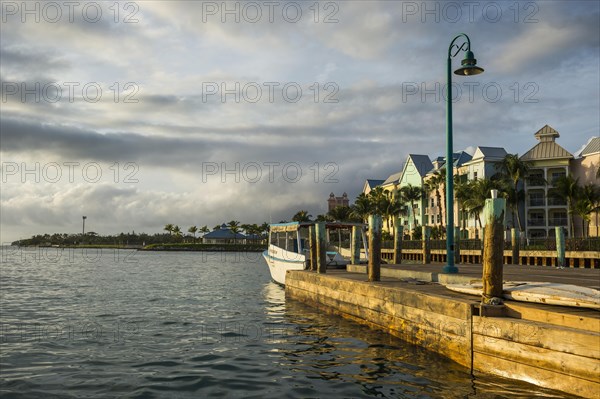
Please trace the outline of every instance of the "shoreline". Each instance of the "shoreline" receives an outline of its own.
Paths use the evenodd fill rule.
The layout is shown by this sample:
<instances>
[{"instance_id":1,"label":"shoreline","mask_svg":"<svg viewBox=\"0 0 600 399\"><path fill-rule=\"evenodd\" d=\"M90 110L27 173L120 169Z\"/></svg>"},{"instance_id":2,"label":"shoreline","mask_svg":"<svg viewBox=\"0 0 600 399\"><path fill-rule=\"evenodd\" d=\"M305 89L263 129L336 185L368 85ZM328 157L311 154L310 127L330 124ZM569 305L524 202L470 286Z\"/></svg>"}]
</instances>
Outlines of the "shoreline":
<instances>
[{"instance_id":1,"label":"shoreline","mask_svg":"<svg viewBox=\"0 0 600 399\"><path fill-rule=\"evenodd\" d=\"M136 245L112 245L108 244L104 245L101 244L97 245L91 244L89 245L28 245L16 246L19 248L38 248L65 249L116 249L155 252L262 252L268 248L257 244L153 244L148 246Z\"/></svg>"}]
</instances>

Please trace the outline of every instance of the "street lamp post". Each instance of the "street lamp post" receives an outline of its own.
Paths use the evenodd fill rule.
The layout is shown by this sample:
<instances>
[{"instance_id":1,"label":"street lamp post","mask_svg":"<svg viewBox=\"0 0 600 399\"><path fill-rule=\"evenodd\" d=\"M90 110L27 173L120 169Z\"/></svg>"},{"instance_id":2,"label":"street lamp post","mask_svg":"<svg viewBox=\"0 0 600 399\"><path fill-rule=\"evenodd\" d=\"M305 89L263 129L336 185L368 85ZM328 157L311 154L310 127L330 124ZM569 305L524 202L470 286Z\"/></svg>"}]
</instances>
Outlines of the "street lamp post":
<instances>
[{"instance_id":1,"label":"street lamp post","mask_svg":"<svg viewBox=\"0 0 600 399\"><path fill-rule=\"evenodd\" d=\"M476 66L476 60L470 46L470 39L466 34L462 33L453 39L448 49L447 70L447 105L446 156L446 240L447 264L443 268L443 273L458 273L458 269L455 265L454 255L455 251L454 234L454 198L453 175L453 142L452 119L452 72L451 61L460 51L465 51L465 57L461 63L461 67L453 73L463 76L477 75L483 72L483 68ZM460 46L454 43L462 36L466 41Z\"/></svg>"}]
</instances>

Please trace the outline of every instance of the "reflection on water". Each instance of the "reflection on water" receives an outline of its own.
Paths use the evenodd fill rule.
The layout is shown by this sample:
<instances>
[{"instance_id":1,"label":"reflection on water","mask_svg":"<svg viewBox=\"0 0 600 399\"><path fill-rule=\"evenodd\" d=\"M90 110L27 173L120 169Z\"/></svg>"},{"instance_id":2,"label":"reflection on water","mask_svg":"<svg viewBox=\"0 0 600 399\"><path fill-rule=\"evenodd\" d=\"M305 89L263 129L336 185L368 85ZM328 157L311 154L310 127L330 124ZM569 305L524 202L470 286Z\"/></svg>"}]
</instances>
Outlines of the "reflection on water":
<instances>
[{"instance_id":1,"label":"reflection on water","mask_svg":"<svg viewBox=\"0 0 600 399\"><path fill-rule=\"evenodd\" d=\"M327 381L327 387L336 386L354 397L396 397L467 398L529 398L534 397L561 398L565 395L550 391L543 391L528 384L521 384L511 380L488 376L473 377L467 369L445 358L416 346L407 343L388 334L362 326L336 315L326 314L301 302L285 298L285 290L272 282L264 286L263 292L268 303L267 313L274 322L282 322L293 328L287 331L296 333L287 335L278 343L287 343L285 347L278 350L283 356L280 364L296 373L305 374L309 379ZM348 388L347 383L354 385L358 390Z\"/></svg>"},{"instance_id":2,"label":"reflection on water","mask_svg":"<svg viewBox=\"0 0 600 399\"><path fill-rule=\"evenodd\" d=\"M300 398L377 397L398 398L492 398L561 397L553 392L539 391L536 387L494 377L472 378L466 370L443 358L385 334L284 298L284 289L269 281L269 272L260 254L230 253L174 253L67 250L55 253L13 248L2 252L0 268L0 396L11 398L111 398L116 397L139 398Z\"/></svg>"}]
</instances>

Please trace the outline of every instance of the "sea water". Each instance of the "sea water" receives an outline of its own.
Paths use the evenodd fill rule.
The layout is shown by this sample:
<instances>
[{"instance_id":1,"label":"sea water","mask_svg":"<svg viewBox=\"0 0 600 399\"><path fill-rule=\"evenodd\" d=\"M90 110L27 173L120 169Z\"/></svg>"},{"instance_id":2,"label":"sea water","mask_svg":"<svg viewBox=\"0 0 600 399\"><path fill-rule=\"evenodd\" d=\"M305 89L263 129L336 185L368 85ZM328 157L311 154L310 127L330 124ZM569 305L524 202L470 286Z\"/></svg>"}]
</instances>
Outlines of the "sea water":
<instances>
[{"instance_id":1,"label":"sea water","mask_svg":"<svg viewBox=\"0 0 600 399\"><path fill-rule=\"evenodd\" d=\"M565 397L560 393L541 389L528 384L492 376L474 376L466 369L436 354L337 316L329 315L285 297L284 289L271 281L266 264L259 253L158 252L102 249L22 248L3 247L0 268L0 378L0 397L5 398L383 398L498 398Z\"/></svg>"}]
</instances>

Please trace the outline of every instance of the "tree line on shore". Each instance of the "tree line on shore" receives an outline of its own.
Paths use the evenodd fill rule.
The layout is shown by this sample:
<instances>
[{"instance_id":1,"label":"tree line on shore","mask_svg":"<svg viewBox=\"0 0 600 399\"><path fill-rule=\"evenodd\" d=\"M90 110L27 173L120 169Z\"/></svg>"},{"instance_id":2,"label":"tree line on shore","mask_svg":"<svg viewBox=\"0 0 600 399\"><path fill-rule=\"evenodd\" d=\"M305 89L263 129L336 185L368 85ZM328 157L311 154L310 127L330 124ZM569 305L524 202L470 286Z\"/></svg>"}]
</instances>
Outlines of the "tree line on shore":
<instances>
[{"instance_id":1,"label":"tree line on shore","mask_svg":"<svg viewBox=\"0 0 600 399\"><path fill-rule=\"evenodd\" d=\"M53 233L55 234L41 234L35 235L28 239L19 240L12 243L13 245L32 246L55 245L65 246L76 245L99 245L122 246L139 246L157 244L194 243L199 241L198 233L203 235L211 231L206 225L202 227L190 226L186 231L190 234L185 234L178 225L171 224L167 224L164 228L165 233L158 233L152 234L131 232L112 235L100 235L92 231L81 234ZM269 224L265 222L261 224L242 224L238 221L231 221L225 225L234 233L244 233L251 236L255 240L259 240L263 239L267 236L269 228ZM222 225L215 225L212 231L221 229Z\"/></svg>"}]
</instances>

